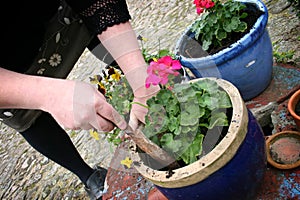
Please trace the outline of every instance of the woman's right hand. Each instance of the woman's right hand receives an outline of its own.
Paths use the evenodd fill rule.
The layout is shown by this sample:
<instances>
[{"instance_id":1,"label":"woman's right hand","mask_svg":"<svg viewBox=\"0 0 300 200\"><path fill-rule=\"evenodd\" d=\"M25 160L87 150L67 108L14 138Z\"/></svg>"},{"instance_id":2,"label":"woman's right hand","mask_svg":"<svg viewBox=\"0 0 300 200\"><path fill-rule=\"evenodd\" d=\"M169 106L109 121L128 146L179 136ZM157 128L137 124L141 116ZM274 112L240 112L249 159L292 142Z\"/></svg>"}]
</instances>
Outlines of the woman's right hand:
<instances>
[{"instance_id":1,"label":"woman's right hand","mask_svg":"<svg viewBox=\"0 0 300 200\"><path fill-rule=\"evenodd\" d=\"M93 128L102 131L109 131L113 129L115 125L122 129L126 128L127 124L121 115L108 103L100 92L90 84L84 82L36 76L27 75L10 71L0 67L0 108L33 109L42 110L51 114L61 127L68 129L83 129L87 130Z\"/></svg>"},{"instance_id":2,"label":"woman's right hand","mask_svg":"<svg viewBox=\"0 0 300 200\"><path fill-rule=\"evenodd\" d=\"M50 113L60 125L62 127L68 129L82 129L86 130L94 128L99 131L110 131L116 126L122 129L126 128L127 124L121 115L107 102L105 98L98 90L88 83L77 81L63 80L64 83L58 88L52 88L54 89L48 93L52 95L48 97L48 101L45 105L44 110Z\"/></svg>"}]
</instances>

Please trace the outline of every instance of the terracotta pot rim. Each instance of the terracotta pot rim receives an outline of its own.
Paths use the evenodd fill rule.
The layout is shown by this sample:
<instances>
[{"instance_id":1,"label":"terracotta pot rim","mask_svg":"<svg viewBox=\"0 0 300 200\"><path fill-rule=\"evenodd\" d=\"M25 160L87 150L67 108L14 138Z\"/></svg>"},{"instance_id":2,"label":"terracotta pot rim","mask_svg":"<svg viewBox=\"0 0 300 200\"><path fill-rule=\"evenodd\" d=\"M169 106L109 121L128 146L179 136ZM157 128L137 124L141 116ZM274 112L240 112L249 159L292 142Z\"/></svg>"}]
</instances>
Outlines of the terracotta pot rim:
<instances>
[{"instance_id":1,"label":"terracotta pot rim","mask_svg":"<svg viewBox=\"0 0 300 200\"><path fill-rule=\"evenodd\" d=\"M270 136L267 136L266 139L266 149L267 159L268 163L275 167L279 169L292 169L297 167L300 166L300 160L297 161L297 162L290 164L282 164L277 162L273 160L271 155L270 152L270 147L276 139L277 138L281 138L289 135L292 136L298 137L300 141L300 132L298 131L281 131L283 132L278 132Z\"/></svg>"},{"instance_id":2,"label":"terracotta pot rim","mask_svg":"<svg viewBox=\"0 0 300 200\"><path fill-rule=\"evenodd\" d=\"M300 120L300 116L295 113L295 107L298 101L300 101L300 89L298 90L294 93L293 94L290 98L288 102L288 110L292 116L296 119Z\"/></svg>"}]
</instances>

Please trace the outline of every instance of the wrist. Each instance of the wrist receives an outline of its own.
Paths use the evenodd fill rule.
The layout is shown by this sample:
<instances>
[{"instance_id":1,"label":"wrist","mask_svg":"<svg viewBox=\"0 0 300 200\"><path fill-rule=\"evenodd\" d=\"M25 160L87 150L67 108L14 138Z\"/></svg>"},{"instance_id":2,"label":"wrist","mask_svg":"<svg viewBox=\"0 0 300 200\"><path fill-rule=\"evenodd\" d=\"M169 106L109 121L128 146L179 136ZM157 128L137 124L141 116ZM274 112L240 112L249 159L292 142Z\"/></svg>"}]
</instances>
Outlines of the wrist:
<instances>
[{"instance_id":1,"label":"wrist","mask_svg":"<svg viewBox=\"0 0 300 200\"><path fill-rule=\"evenodd\" d=\"M132 69L126 72L125 75L128 82L134 94L140 93L144 91L143 88L145 88L145 82L148 75L147 72L147 66L146 64L135 67L132 67Z\"/></svg>"},{"instance_id":2,"label":"wrist","mask_svg":"<svg viewBox=\"0 0 300 200\"><path fill-rule=\"evenodd\" d=\"M62 102L66 101L63 99L69 96L68 92L69 93L74 91L70 91L72 87L73 82L68 80L51 78L41 77L41 80L39 80L40 86L39 90L42 90L37 94L37 98L35 98L35 106L37 106L37 108L46 112L50 112L59 102L58 101Z\"/></svg>"},{"instance_id":3,"label":"wrist","mask_svg":"<svg viewBox=\"0 0 300 200\"><path fill-rule=\"evenodd\" d=\"M147 88L144 86L137 89L134 93L134 97L140 99L146 98L147 99L152 96L156 95L159 92L160 88L158 85L156 86L152 86L148 88Z\"/></svg>"}]
</instances>

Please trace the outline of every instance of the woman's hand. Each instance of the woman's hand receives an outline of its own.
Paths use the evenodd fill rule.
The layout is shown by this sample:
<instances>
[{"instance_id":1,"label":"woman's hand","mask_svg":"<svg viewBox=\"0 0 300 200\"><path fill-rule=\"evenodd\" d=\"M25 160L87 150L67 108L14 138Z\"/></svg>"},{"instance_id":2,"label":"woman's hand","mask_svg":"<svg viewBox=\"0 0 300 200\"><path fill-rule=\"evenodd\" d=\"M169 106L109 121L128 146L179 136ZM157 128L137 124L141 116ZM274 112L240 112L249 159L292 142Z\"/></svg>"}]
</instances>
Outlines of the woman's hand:
<instances>
[{"instance_id":1,"label":"woman's hand","mask_svg":"<svg viewBox=\"0 0 300 200\"><path fill-rule=\"evenodd\" d=\"M125 121L119 113L107 102L102 94L95 88L91 85L83 82L76 81L72 81L64 80L65 83L61 85L61 88L57 88L55 92L46 105L44 109L52 115L55 119L63 128L72 129L82 129L86 130L94 128L100 131L110 131L116 126L122 129L125 129L127 125Z\"/></svg>"},{"instance_id":2,"label":"woman's hand","mask_svg":"<svg viewBox=\"0 0 300 200\"><path fill-rule=\"evenodd\" d=\"M130 117L129 124L133 130L137 129L139 124L139 122L145 123L145 117L148 111L149 110L145 107L147 99L143 98L134 98L133 100L132 107L130 113ZM145 105L145 106L142 106L143 105ZM143 104L141 105L139 104Z\"/></svg>"},{"instance_id":3,"label":"woman's hand","mask_svg":"<svg viewBox=\"0 0 300 200\"><path fill-rule=\"evenodd\" d=\"M137 129L140 122L143 123L145 123L145 117L148 111L146 102L147 102L148 99L156 95L160 88L158 86L157 88L147 91L149 89L144 89L149 93L143 97L135 97L132 102L132 108L131 108L129 124L133 130Z\"/></svg>"},{"instance_id":4,"label":"woman's hand","mask_svg":"<svg viewBox=\"0 0 300 200\"><path fill-rule=\"evenodd\" d=\"M82 82L69 80L59 79L44 77L27 75L14 72L1 68L0 69L0 108L33 109L42 110L51 114L61 127L69 129L89 129L93 128L102 131L109 131L113 129L115 125L121 129L125 129L127 125L126 121L123 118L111 105L107 103L105 99L100 92L90 84Z\"/></svg>"}]
</instances>

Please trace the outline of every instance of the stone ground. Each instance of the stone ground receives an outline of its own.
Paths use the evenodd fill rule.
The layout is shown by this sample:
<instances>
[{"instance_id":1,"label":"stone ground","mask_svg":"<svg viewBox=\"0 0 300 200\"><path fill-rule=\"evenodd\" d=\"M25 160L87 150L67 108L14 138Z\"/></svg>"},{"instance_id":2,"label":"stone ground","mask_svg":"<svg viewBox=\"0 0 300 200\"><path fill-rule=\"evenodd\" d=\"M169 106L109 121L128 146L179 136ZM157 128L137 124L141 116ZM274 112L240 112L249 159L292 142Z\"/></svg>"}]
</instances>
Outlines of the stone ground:
<instances>
[{"instance_id":1,"label":"stone ground","mask_svg":"<svg viewBox=\"0 0 300 200\"><path fill-rule=\"evenodd\" d=\"M46 158L37 152L30 146L25 141L18 133L2 124L0 124L0 157L1 161L0 170L1 175L0 180L0 198L6 200L33 199L37 200L42 199L88 199L81 183L77 177L65 169ZM149 39L143 46L153 51L159 48L174 48L177 39L186 27L197 17L191 0L154 0L150 1L134 0L127 0L129 8L132 18L132 23L137 33ZM292 9L287 0L281 0L275 1L267 0L265 2L269 10L269 17L268 28L272 42L276 43L276 51L280 52L295 51L294 57L288 61L299 68L300 64L300 27L299 20L292 11ZM90 136L87 131L79 131L77 132L68 132L72 140L86 162L92 166L99 164L107 168L113 156L113 149L103 138L96 140ZM97 60L90 52L85 51L81 58L74 69L70 74L69 79L75 79L89 82L89 77L98 73L104 65L101 61Z\"/></svg>"}]
</instances>

